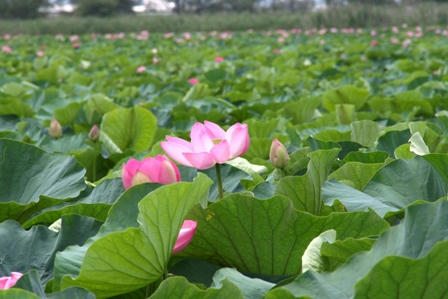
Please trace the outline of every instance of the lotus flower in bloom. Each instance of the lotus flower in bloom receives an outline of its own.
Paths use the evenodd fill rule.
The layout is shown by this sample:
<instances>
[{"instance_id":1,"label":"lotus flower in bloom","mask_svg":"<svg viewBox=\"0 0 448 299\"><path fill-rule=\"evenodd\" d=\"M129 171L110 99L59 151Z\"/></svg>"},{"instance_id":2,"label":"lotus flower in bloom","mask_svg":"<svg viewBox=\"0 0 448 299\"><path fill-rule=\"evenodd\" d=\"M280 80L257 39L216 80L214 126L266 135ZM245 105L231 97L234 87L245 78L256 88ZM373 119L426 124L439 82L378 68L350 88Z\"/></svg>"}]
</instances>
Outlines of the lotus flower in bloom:
<instances>
[{"instance_id":1,"label":"lotus flower in bloom","mask_svg":"<svg viewBox=\"0 0 448 299\"><path fill-rule=\"evenodd\" d=\"M131 158L127 163L123 165L122 172L122 181L125 188L126 189L138 184L151 182L155 183L166 184L172 183L180 181L180 173L178 167L164 155L159 155L155 158L149 157L141 161Z\"/></svg>"},{"instance_id":2,"label":"lotus flower in bloom","mask_svg":"<svg viewBox=\"0 0 448 299\"><path fill-rule=\"evenodd\" d=\"M11 272L11 276L0 277L0 290L4 290L14 286L19 279L23 276L23 274L19 272Z\"/></svg>"},{"instance_id":3,"label":"lotus flower in bloom","mask_svg":"<svg viewBox=\"0 0 448 299\"><path fill-rule=\"evenodd\" d=\"M12 52L12 48L10 46L6 45L4 46L2 46L1 50L6 53L10 53Z\"/></svg>"},{"instance_id":4,"label":"lotus flower in bloom","mask_svg":"<svg viewBox=\"0 0 448 299\"><path fill-rule=\"evenodd\" d=\"M190 78L188 81L190 84L195 85L199 83L199 79L195 78Z\"/></svg>"},{"instance_id":5,"label":"lotus flower in bloom","mask_svg":"<svg viewBox=\"0 0 448 299\"><path fill-rule=\"evenodd\" d=\"M214 61L219 63L224 61L224 58L222 57L216 57L214 60Z\"/></svg>"},{"instance_id":6,"label":"lotus flower in bloom","mask_svg":"<svg viewBox=\"0 0 448 299\"><path fill-rule=\"evenodd\" d=\"M197 226L197 222L192 220L185 220L181 228L176 241L175 245L173 249L173 254L174 254L182 250L189 244L193 237L196 231Z\"/></svg>"},{"instance_id":7,"label":"lotus flower in bloom","mask_svg":"<svg viewBox=\"0 0 448 299\"><path fill-rule=\"evenodd\" d=\"M204 124L200 123L195 123L190 134L191 142L175 137L167 136L167 141L161 143L161 146L170 157L179 163L183 165L200 169L206 169L211 167L218 163L223 163L244 154L248 149L250 141L247 124L243 124L237 123L233 125L226 131L213 122L205 121Z\"/></svg>"}]
</instances>

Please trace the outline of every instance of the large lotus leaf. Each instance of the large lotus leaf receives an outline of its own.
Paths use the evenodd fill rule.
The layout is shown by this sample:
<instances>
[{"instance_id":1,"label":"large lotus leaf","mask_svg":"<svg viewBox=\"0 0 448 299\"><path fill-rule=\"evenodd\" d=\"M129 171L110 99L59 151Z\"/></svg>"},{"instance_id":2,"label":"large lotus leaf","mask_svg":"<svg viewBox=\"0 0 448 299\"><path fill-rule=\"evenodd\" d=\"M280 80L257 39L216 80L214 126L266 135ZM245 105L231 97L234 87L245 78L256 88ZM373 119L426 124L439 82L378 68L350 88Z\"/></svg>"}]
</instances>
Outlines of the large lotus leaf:
<instances>
[{"instance_id":1,"label":"large lotus leaf","mask_svg":"<svg viewBox=\"0 0 448 299\"><path fill-rule=\"evenodd\" d=\"M281 287L288 290L296 296L309 296L317 298L342 298L353 298L355 291L355 286L358 281L363 278L382 260L386 257L386 265L388 256L398 256L410 258L421 258L428 254L431 250L438 242L448 240L448 223L446 220L448 216L448 201L439 201L435 203L429 203L411 206L406 209L406 215L403 222L389 230L380 236L370 251L356 255L335 271L330 273L317 273L310 271L306 272L296 280L288 284ZM388 285L391 276L387 276L384 281L381 281L381 285Z\"/></svg>"},{"instance_id":2,"label":"large lotus leaf","mask_svg":"<svg viewBox=\"0 0 448 299\"><path fill-rule=\"evenodd\" d=\"M64 199L73 198L79 195L82 190L85 189L84 178L85 170L71 157L60 155L49 154L33 146L19 142L5 139L0 139L0 150L2 154L0 161L0 220L11 219L16 219L21 222L25 221L31 214L42 209L59 203Z\"/></svg>"},{"instance_id":3,"label":"large lotus leaf","mask_svg":"<svg viewBox=\"0 0 448 299\"><path fill-rule=\"evenodd\" d=\"M172 277L163 281L158 288L154 294L148 298L155 299L175 298L196 299L226 299L230 298L235 299L241 299L245 298L239 289L233 284L229 281L225 280L220 288L201 289L197 286L189 282L183 277Z\"/></svg>"},{"instance_id":4,"label":"large lotus leaf","mask_svg":"<svg viewBox=\"0 0 448 299\"><path fill-rule=\"evenodd\" d=\"M332 243L323 243L320 249L320 253L323 259L327 261L328 269L327 267L326 272L332 271L339 266L344 263L352 256L357 253L363 251L369 251L375 242L375 240L368 238L355 239L353 238L348 238L344 240L337 240Z\"/></svg>"},{"instance_id":5,"label":"large lotus leaf","mask_svg":"<svg viewBox=\"0 0 448 299\"><path fill-rule=\"evenodd\" d=\"M436 244L428 255L419 259L413 259L402 257L390 256L385 258L373 267L369 274L359 281L356 287L356 291L355 298L359 299L366 298L403 299L418 299L445 298L448 291L448 269L446 266L448 263L448 241Z\"/></svg>"},{"instance_id":6,"label":"large lotus leaf","mask_svg":"<svg viewBox=\"0 0 448 299\"><path fill-rule=\"evenodd\" d=\"M334 179L346 183L351 186L358 190L362 190L367 184L374 176L379 169L384 166L384 163L369 163L351 162L347 162L335 171L330 174L329 179Z\"/></svg>"},{"instance_id":7,"label":"large lotus leaf","mask_svg":"<svg viewBox=\"0 0 448 299\"><path fill-rule=\"evenodd\" d=\"M208 194L211 181L205 175L201 175L192 183L182 182L161 187L152 192L139 202L138 206L139 212L138 216L139 228L129 228L123 231L110 233L92 243L85 254L79 274L76 278L66 274L62 279L61 284L62 290L71 286L79 286L87 289L99 297L105 297L127 293L141 288L159 279L166 271L179 230L186 216L191 208L202 201Z\"/></svg>"},{"instance_id":8,"label":"large lotus leaf","mask_svg":"<svg viewBox=\"0 0 448 299\"><path fill-rule=\"evenodd\" d=\"M299 176L286 177L280 180L275 191L276 194L285 196L292 200L296 209L309 212L318 215L320 214L323 204L321 192L321 188L329 173L330 168L337 156L339 149L332 149L328 150L321 150L309 153L310 160L308 164L307 174Z\"/></svg>"},{"instance_id":9,"label":"large lotus leaf","mask_svg":"<svg viewBox=\"0 0 448 299\"><path fill-rule=\"evenodd\" d=\"M350 85L346 85L334 90L330 90L326 92L323 96L324 100L323 104L325 108L329 111L335 111L335 104L353 104L357 110L361 108L364 104L369 94L367 90L356 87Z\"/></svg>"},{"instance_id":10,"label":"large lotus leaf","mask_svg":"<svg viewBox=\"0 0 448 299\"><path fill-rule=\"evenodd\" d=\"M388 132L380 137L379 137L376 149L387 152L389 156L393 158L395 149L401 145L407 143L411 136L410 132L407 128L406 130L400 131L392 131Z\"/></svg>"},{"instance_id":11,"label":"large lotus leaf","mask_svg":"<svg viewBox=\"0 0 448 299\"><path fill-rule=\"evenodd\" d=\"M55 277L56 283L54 286L54 290L59 290L59 281L64 274L69 274L75 276L79 274L83 259L88 249L93 242L110 233L124 230L131 227L138 227L137 217L138 215L138 202L150 192L156 189L160 185L156 184L141 184L131 188L122 194L118 200L113 204L109 211L108 216L105 222L101 227L98 233L81 246L70 246L63 251L57 253L55 261Z\"/></svg>"},{"instance_id":12,"label":"large lotus leaf","mask_svg":"<svg viewBox=\"0 0 448 299\"><path fill-rule=\"evenodd\" d=\"M13 288L6 290L0 290L0 298L5 299L42 299L42 297L38 296L35 294L31 292L25 290Z\"/></svg>"},{"instance_id":13,"label":"large lotus leaf","mask_svg":"<svg viewBox=\"0 0 448 299\"><path fill-rule=\"evenodd\" d=\"M231 268L222 268L217 271L213 277L213 282L212 287L222 287L224 282L228 281L232 283L238 287L242 293L245 299L255 299L262 298L275 284L256 278L251 278L246 276L242 274L236 270Z\"/></svg>"},{"instance_id":14,"label":"large lotus leaf","mask_svg":"<svg viewBox=\"0 0 448 299\"><path fill-rule=\"evenodd\" d=\"M386 203L352 187L337 181L332 180L324 183L322 190L323 200L326 205L333 205L336 200L340 201L348 211L359 211L373 209L378 215L383 216L388 212L398 211L400 209L391 204Z\"/></svg>"},{"instance_id":15,"label":"large lotus leaf","mask_svg":"<svg viewBox=\"0 0 448 299\"><path fill-rule=\"evenodd\" d=\"M434 201L446 195L448 189L447 182L443 180L439 173L423 158L418 156L411 160L397 160L390 163L378 171L371 181L367 185L364 189L363 192L387 204L400 209L405 207L417 200Z\"/></svg>"},{"instance_id":16,"label":"large lotus leaf","mask_svg":"<svg viewBox=\"0 0 448 299\"><path fill-rule=\"evenodd\" d=\"M87 190L81 193L79 197L62 203L42 210L31 217L32 218L23 224L24 227L30 227L35 224L42 223L49 224L55 221L63 215L74 214L92 217L104 222L111 206L119 197L124 190L124 189L121 179L113 179L111 180L106 180L101 183L92 190Z\"/></svg>"},{"instance_id":17,"label":"large lotus leaf","mask_svg":"<svg viewBox=\"0 0 448 299\"><path fill-rule=\"evenodd\" d=\"M377 123L373 121L369 120L363 120L359 121L351 122L351 140L360 144L367 147L373 147L378 137L379 127Z\"/></svg>"},{"instance_id":18,"label":"large lotus leaf","mask_svg":"<svg viewBox=\"0 0 448 299\"><path fill-rule=\"evenodd\" d=\"M198 228L195 237L183 254L201 259L205 259L218 264L236 268L241 271L255 273L274 275L293 275L301 272L301 256L310 242L322 232L333 228L337 233L338 238L343 239L350 237L356 238L376 235L388 228L388 224L373 212L333 213L328 216L322 217L314 216L305 212L296 211L291 201L283 197L275 197L270 199L262 200L240 195L233 195L210 205L206 210L198 209L193 210L189 217L198 221Z\"/></svg>"},{"instance_id":19,"label":"large lotus leaf","mask_svg":"<svg viewBox=\"0 0 448 299\"><path fill-rule=\"evenodd\" d=\"M110 154L123 152L127 149L130 149L136 152L140 152L149 149L152 143L157 127L157 120L153 114L147 109L140 107L133 108L121 108L113 110L105 114L101 123L100 138L107 150Z\"/></svg>"},{"instance_id":20,"label":"large lotus leaf","mask_svg":"<svg viewBox=\"0 0 448 299\"><path fill-rule=\"evenodd\" d=\"M87 238L96 233L100 225L93 219L76 215L70 215L62 218L61 230L59 234L50 230L44 226L34 226L29 230L23 230L20 225L13 221L8 220L0 224L0 237L2 241L0 244L0 249L2 261L0 265L0 272L1 276L7 276L11 272L15 271L24 273L31 269L35 269L39 271L41 278L45 281L51 277L53 270L53 263L56 252L70 245L79 244L83 244Z\"/></svg>"},{"instance_id":21,"label":"large lotus leaf","mask_svg":"<svg viewBox=\"0 0 448 299\"><path fill-rule=\"evenodd\" d=\"M19 99L18 98L10 97L6 98L0 97L0 115L15 115L21 117L29 117L33 116L35 112L34 111L28 104L23 102Z\"/></svg>"}]
</instances>

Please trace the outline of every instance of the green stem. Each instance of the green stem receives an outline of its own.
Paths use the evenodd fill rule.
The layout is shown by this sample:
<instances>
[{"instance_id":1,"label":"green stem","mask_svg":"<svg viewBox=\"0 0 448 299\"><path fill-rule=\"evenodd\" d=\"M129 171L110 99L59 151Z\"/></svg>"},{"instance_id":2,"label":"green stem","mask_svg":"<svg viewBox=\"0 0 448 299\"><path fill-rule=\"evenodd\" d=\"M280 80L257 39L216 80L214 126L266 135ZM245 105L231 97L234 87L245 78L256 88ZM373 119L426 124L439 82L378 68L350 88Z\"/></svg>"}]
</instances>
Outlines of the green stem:
<instances>
[{"instance_id":1,"label":"green stem","mask_svg":"<svg viewBox=\"0 0 448 299\"><path fill-rule=\"evenodd\" d=\"M219 199L223 199L223 189L222 180L220 164L217 163L216 166L216 170L217 180L219 195Z\"/></svg>"}]
</instances>

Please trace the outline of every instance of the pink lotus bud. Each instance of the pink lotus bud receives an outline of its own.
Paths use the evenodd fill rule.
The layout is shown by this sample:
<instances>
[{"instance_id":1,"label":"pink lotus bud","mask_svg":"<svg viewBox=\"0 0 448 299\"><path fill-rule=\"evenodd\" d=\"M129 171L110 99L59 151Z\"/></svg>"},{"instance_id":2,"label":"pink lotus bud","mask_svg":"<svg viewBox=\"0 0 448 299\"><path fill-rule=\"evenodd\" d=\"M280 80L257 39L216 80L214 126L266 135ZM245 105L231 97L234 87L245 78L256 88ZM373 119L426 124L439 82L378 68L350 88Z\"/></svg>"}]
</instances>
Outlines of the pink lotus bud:
<instances>
[{"instance_id":1,"label":"pink lotus bud","mask_svg":"<svg viewBox=\"0 0 448 299\"><path fill-rule=\"evenodd\" d=\"M23 275L22 273L18 272L11 272L11 276L0 277L0 290L3 290L8 289L14 286L17 282Z\"/></svg>"},{"instance_id":2,"label":"pink lotus bud","mask_svg":"<svg viewBox=\"0 0 448 299\"><path fill-rule=\"evenodd\" d=\"M37 50L36 55L40 57L44 56L44 52L42 51L38 51Z\"/></svg>"},{"instance_id":3,"label":"pink lotus bud","mask_svg":"<svg viewBox=\"0 0 448 299\"><path fill-rule=\"evenodd\" d=\"M80 44L78 43L73 43L72 46L74 49L78 49L80 46Z\"/></svg>"},{"instance_id":4,"label":"pink lotus bud","mask_svg":"<svg viewBox=\"0 0 448 299\"><path fill-rule=\"evenodd\" d=\"M243 124L237 123L233 125L226 131L213 122L205 121L204 124L200 123L195 123L190 133L191 142L176 137L166 136L167 141L161 143L161 146L168 155L177 162L183 165L200 169L206 169L213 166L217 163L224 163L229 160L233 159L244 154L248 149L250 141L247 124Z\"/></svg>"},{"instance_id":5,"label":"pink lotus bud","mask_svg":"<svg viewBox=\"0 0 448 299\"><path fill-rule=\"evenodd\" d=\"M199 79L195 78L190 78L188 81L190 84L195 85L199 83Z\"/></svg>"},{"instance_id":6,"label":"pink lotus bud","mask_svg":"<svg viewBox=\"0 0 448 299\"><path fill-rule=\"evenodd\" d=\"M146 67L144 66L139 66L136 71L137 73L141 73L145 71L146 69Z\"/></svg>"},{"instance_id":7,"label":"pink lotus bud","mask_svg":"<svg viewBox=\"0 0 448 299\"><path fill-rule=\"evenodd\" d=\"M133 186L138 184L151 182L155 183L166 184L172 183L180 181L180 173L178 167L164 155L158 155L156 158L150 157L144 159L141 162L132 158L127 163L123 165L122 172L122 179L125 189L128 189Z\"/></svg>"},{"instance_id":8,"label":"pink lotus bud","mask_svg":"<svg viewBox=\"0 0 448 299\"><path fill-rule=\"evenodd\" d=\"M174 246L173 250L173 254L174 254L183 250L191 241L196 231L197 226L197 222L192 220L185 220L181 228Z\"/></svg>"},{"instance_id":9,"label":"pink lotus bud","mask_svg":"<svg viewBox=\"0 0 448 299\"><path fill-rule=\"evenodd\" d=\"M91 129L88 135L89 139L93 141L97 141L99 137L99 129L97 125L95 124Z\"/></svg>"},{"instance_id":10,"label":"pink lotus bud","mask_svg":"<svg viewBox=\"0 0 448 299\"><path fill-rule=\"evenodd\" d=\"M54 118L51 121L49 129L49 135L54 138L58 138L62 136L62 128L59 122Z\"/></svg>"},{"instance_id":11,"label":"pink lotus bud","mask_svg":"<svg viewBox=\"0 0 448 299\"><path fill-rule=\"evenodd\" d=\"M372 47L377 46L378 45L378 41L376 40L372 40L370 44Z\"/></svg>"},{"instance_id":12,"label":"pink lotus bud","mask_svg":"<svg viewBox=\"0 0 448 299\"><path fill-rule=\"evenodd\" d=\"M224 60L224 58L222 57L217 57L213 60L218 63L225 61Z\"/></svg>"},{"instance_id":13,"label":"pink lotus bud","mask_svg":"<svg viewBox=\"0 0 448 299\"><path fill-rule=\"evenodd\" d=\"M153 57L152 59L152 63L155 64L157 64L159 61L157 57Z\"/></svg>"},{"instance_id":14,"label":"pink lotus bud","mask_svg":"<svg viewBox=\"0 0 448 299\"><path fill-rule=\"evenodd\" d=\"M393 44L398 44L399 42L400 41L396 38L391 38L390 43Z\"/></svg>"},{"instance_id":15,"label":"pink lotus bud","mask_svg":"<svg viewBox=\"0 0 448 299\"><path fill-rule=\"evenodd\" d=\"M290 158L286 148L279 140L275 138L272 143L271 145L269 157L272 164L277 168L282 168L286 166L290 160Z\"/></svg>"}]
</instances>

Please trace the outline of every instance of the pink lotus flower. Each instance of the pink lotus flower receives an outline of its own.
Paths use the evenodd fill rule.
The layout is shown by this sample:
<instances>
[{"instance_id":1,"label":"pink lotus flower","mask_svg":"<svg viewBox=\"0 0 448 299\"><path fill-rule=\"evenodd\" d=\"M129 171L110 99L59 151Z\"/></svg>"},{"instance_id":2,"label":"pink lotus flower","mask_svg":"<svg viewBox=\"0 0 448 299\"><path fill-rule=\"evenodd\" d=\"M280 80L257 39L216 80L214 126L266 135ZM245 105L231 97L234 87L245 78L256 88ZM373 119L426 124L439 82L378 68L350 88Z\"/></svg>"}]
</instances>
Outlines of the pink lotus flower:
<instances>
[{"instance_id":1,"label":"pink lotus flower","mask_svg":"<svg viewBox=\"0 0 448 299\"><path fill-rule=\"evenodd\" d=\"M190 84L195 85L199 83L199 79L195 78L190 78L188 81Z\"/></svg>"},{"instance_id":2,"label":"pink lotus flower","mask_svg":"<svg viewBox=\"0 0 448 299\"><path fill-rule=\"evenodd\" d=\"M22 273L18 272L11 272L11 276L0 277L0 290L3 290L8 289L14 286L17 282L23 275Z\"/></svg>"},{"instance_id":3,"label":"pink lotus flower","mask_svg":"<svg viewBox=\"0 0 448 299\"><path fill-rule=\"evenodd\" d=\"M378 41L376 40L372 40L370 44L372 47L377 46L378 45Z\"/></svg>"},{"instance_id":4,"label":"pink lotus flower","mask_svg":"<svg viewBox=\"0 0 448 299\"><path fill-rule=\"evenodd\" d=\"M179 233L175 244L173 250L173 254L183 250L191 241L196 231L197 226L197 222L192 220L185 220L181 228Z\"/></svg>"},{"instance_id":5,"label":"pink lotus flower","mask_svg":"<svg viewBox=\"0 0 448 299\"><path fill-rule=\"evenodd\" d=\"M7 46L2 46L1 50L6 53L10 53L12 52L12 48L11 47L6 45Z\"/></svg>"},{"instance_id":6,"label":"pink lotus flower","mask_svg":"<svg viewBox=\"0 0 448 299\"><path fill-rule=\"evenodd\" d=\"M78 49L80 46L80 44L78 43L73 43L72 46L74 49Z\"/></svg>"},{"instance_id":7,"label":"pink lotus flower","mask_svg":"<svg viewBox=\"0 0 448 299\"><path fill-rule=\"evenodd\" d=\"M123 165L122 172L122 181L125 188L126 189L138 184L151 182L155 183L166 184L172 183L180 181L180 173L178 167L164 155L159 155L155 158L149 157L144 159L141 162L133 158L129 159L127 163Z\"/></svg>"},{"instance_id":8,"label":"pink lotus flower","mask_svg":"<svg viewBox=\"0 0 448 299\"><path fill-rule=\"evenodd\" d=\"M161 143L161 146L169 156L180 164L199 169L206 169L211 167L218 163L223 163L244 154L248 149L250 141L247 124L243 124L237 123L233 125L226 131L213 122L205 121L204 124L198 122L194 124L190 134L191 142L176 137L166 136L167 141Z\"/></svg>"},{"instance_id":9,"label":"pink lotus flower","mask_svg":"<svg viewBox=\"0 0 448 299\"><path fill-rule=\"evenodd\" d=\"M214 61L218 63L225 61L224 60L224 58L219 56L214 59Z\"/></svg>"},{"instance_id":10,"label":"pink lotus flower","mask_svg":"<svg viewBox=\"0 0 448 299\"><path fill-rule=\"evenodd\" d=\"M159 61L157 57L153 57L152 59L152 63L155 64L157 64Z\"/></svg>"},{"instance_id":11,"label":"pink lotus flower","mask_svg":"<svg viewBox=\"0 0 448 299\"><path fill-rule=\"evenodd\" d=\"M412 41L409 39L407 39L402 42L402 47L406 48L406 47L410 45Z\"/></svg>"},{"instance_id":12,"label":"pink lotus flower","mask_svg":"<svg viewBox=\"0 0 448 299\"><path fill-rule=\"evenodd\" d=\"M136 71L137 73L141 73L145 71L146 69L146 67L144 66L139 66Z\"/></svg>"},{"instance_id":13,"label":"pink lotus flower","mask_svg":"<svg viewBox=\"0 0 448 299\"><path fill-rule=\"evenodd\" d=\"M400 41L396 38L391 38L390 43L393 44L398 44L399 42Z\"/></svg>"},{"instance_id":14,"label":"pink lotus flower","mask_svg":"<svg viewBox=\"0 0 448 299\"><path fill-rule=\"evenodd\" d=\"M37 50L36 55L40 57L44 56L44 52L42 51L38 51Z\"/></svg>"}]
</instances>

